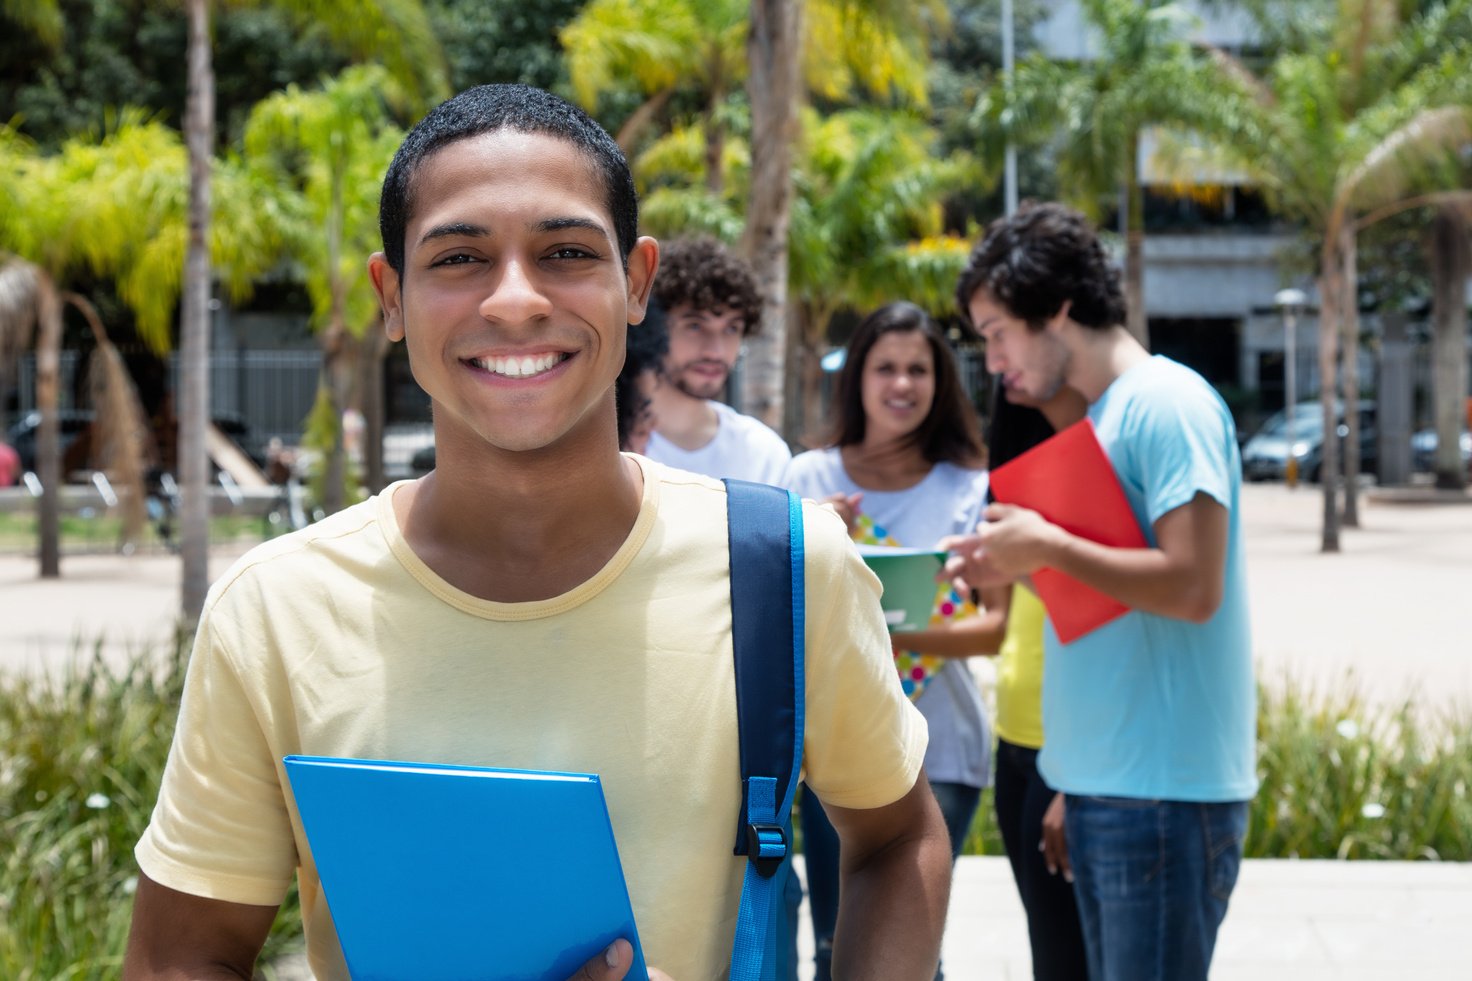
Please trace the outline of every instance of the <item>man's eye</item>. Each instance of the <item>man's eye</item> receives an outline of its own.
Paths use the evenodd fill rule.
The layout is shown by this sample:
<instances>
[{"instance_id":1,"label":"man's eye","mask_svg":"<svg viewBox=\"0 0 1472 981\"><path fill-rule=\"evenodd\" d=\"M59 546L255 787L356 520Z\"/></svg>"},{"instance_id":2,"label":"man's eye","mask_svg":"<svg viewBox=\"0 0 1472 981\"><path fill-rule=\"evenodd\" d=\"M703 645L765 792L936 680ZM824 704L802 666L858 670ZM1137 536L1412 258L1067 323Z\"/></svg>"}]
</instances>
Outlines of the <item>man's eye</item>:
<instances>
[{"instance_id":1,"label":"man's eye","mask_svg":"<svg viewBox=\"0 0 1472 981\"><path fill-rule=\"evenodd\" d=\"M460 265L476 261L474 256L463 253L457 253L440 258L431 265L438 266Z\"/></svg>"},{"instance_id":2,"label":"man's eye","mask_svg":"<svg viewBox=\"0 0 1472 981\"><path fill-rule=\"evenodd\" d=\"M589 259L596 258L595 254L587 250L577 247L565 246L556 249L551 252L549 258L566 260Z\"/></svg>"}]
</instances>

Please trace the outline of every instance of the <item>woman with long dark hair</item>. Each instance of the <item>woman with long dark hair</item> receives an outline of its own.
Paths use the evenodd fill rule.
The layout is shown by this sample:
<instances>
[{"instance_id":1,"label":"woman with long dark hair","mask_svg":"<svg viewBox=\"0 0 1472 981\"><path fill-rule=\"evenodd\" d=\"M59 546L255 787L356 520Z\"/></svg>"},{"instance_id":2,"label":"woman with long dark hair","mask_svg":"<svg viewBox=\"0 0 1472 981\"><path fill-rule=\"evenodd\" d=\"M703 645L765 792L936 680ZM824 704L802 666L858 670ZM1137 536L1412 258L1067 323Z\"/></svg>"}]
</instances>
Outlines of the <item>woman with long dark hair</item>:
<instances>
[{"instance_id":1,"label":"woman with long dark hair","mask_svg":"<svg viewBox=\"0 0 1472 981\"><path fill-rule=\"evenodd\" d=\"M929 548L950 534L970 532L978 524L986 493L985 455L974 413L961 384L955 358L934 320L916 305L898 301L875 310L857 327L836 385L834 425L828 446L796 456L789 469L789 487L803 496L830 503L844 517L859 542ZM990 772L991 734L984 706L963 657L995 651L1001 637L996 615L979 616L970 601L942 587L929 629L892 635L902 682L929 723L930 739L924 766L951 833L953 856L959 854ZM835 838L815 800L806 795L801 814L820 981L827 978L837 900L838 864Z\"/></svg>"}]
</instances>

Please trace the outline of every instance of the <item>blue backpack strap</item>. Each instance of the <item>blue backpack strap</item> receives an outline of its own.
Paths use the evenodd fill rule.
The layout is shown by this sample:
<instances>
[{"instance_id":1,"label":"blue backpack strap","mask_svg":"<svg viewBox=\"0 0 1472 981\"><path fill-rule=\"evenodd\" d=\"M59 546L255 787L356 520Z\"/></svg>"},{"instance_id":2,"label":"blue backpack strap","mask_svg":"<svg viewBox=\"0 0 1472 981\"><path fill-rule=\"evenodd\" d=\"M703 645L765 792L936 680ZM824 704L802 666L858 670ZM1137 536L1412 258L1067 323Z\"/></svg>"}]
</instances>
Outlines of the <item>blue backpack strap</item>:
<instances>
[{"instance_id":1,"label":"blue backpack strap","mask_svg":"<svg viewBox=\"0 0 1472 981\"><path fill-rule=\"evenodd\" d=\"M730 972L730 981L771 981L776 971L782 890L791 868L791 808L801 765L804 719L804 558L801 502L795 495L774 487L727 479L732 624L743 796L734 852L748 856Z\"/></svg>"}]
</instances>

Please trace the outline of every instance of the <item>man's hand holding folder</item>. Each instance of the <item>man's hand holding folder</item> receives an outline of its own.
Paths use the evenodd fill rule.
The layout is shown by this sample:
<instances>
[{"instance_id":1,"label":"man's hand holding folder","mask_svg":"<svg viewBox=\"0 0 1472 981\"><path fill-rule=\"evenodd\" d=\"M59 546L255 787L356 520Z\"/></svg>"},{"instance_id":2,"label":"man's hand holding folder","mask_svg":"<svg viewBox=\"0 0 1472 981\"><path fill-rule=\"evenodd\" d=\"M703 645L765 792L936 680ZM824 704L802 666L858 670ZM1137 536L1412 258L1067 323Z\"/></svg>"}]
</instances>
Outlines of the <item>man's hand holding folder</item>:
<instances>
[{"instance_id":1,"label":"man's hand holding folder","mask_svg":"<svg viewBox=\"0 0 1472 981\"><path fill-rule=\"evenodd\" d=\"M954 553L944 572L981 589L1028 577L1045 606L1058 637L1065 644L1113 620L1135 606L1116 591L1113 572L1096 570L1098 555L1082 555L1098 548L1144 550L1146 542L1112 467L1087 418L1071 426L991 472L991 488L997 502L985 510L985 522L974 535L955 538L941 544Z\"/></svg>"},{"instance_id":2,"label":"man's hand holding folder","mask_svg":"<svg viewBox=\"0 0 1472 981\"><path fill-rule=\"evenodd\" d=\"M599 955L591 959L567 981L623 981L633 963L633 948L627 940L620 939L611 944ZM665 973L651 966L648 973L650 981L673 981Z\"/></svg>"}]
</instances>

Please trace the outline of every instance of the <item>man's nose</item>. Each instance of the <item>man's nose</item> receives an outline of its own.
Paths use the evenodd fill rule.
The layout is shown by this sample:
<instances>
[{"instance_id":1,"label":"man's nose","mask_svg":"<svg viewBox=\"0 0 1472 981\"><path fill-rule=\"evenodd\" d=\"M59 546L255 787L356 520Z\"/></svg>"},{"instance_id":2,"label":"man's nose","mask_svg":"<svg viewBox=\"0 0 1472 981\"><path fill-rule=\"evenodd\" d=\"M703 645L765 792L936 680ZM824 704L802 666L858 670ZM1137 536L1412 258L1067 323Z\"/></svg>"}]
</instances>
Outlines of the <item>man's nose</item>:
<instances>
[{"instance_id":1,"label":"man's nose","mask_svg":"<svg viewBox=\"0 0 1472 981\"><path fill-rule=\"evenodd\" d=\"M518 260L508 260L503 263L501 273L496 279L489 294L481 301L479 311L484 318L490 321L516 324L546 316L551 312L552 304L540 287L525 262Z\"/></svg>"}]
</instances>

